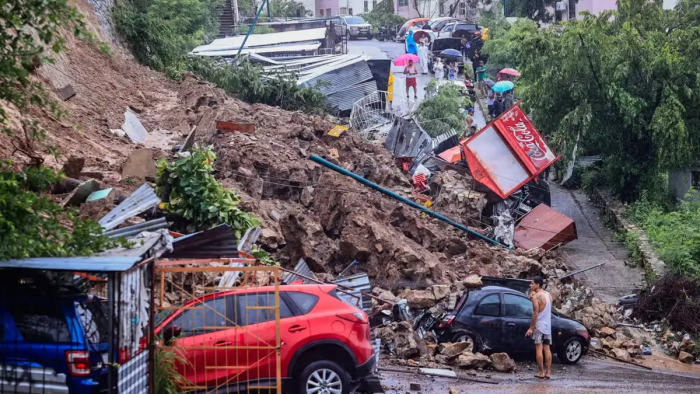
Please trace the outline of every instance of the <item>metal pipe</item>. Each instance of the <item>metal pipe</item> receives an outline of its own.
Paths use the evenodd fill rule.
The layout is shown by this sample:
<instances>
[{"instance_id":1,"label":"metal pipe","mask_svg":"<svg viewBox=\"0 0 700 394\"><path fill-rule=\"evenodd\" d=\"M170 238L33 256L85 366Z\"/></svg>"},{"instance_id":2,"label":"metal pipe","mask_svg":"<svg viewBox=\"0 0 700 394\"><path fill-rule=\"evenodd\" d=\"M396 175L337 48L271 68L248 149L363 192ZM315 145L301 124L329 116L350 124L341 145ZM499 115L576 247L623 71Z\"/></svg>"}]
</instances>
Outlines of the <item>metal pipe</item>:
<instances>
[{"instance_id":1,"label":"metal pipe","mask_svg":"<svg viewBox=\"0 0 700 394\"><path fill-rule=\"evenodd\" d=\"M262 4L261 4L249 29L245 37L243 42L240 47L236 56L236 59L238 59L241 53L241 52L245 45L249 36L252 32L259 17L259 16L263 9L265 5L270 0L263 0Z\"/></svg>"},{"instance_id":2,"label":"metal pipe","mask_svg":"<svg viewBox=\"0 0 700 394\"><path fill-rule=\"evenodd\" d=\"M116 365L118 359L115 356L115 330L114 323L116 319L115 306L114 298L116 297L115 286L116 275L113 271L108 274L108 308L109 312L108 329L108 374L107 378L108 382L108 392L114 394L113 387L116 382L114 374L115 370L114 365Z\"/></svg>"},{"instance_id":3,"label":"metal pipe","mask_svg":"<svg viewBox=\"0 0 700 394\"><path fill-rule=\"evenodd\" d=\"M324 159L316 155L311 155L310 159L315 162L342 174L350 177L363 184L399 201L447 223L461 230L473 235L494 245L502 246L507 249L509 248L495 240L491 239L452 220L446 217L424 207L390 190L378 185Z\"/></svg>"},{"instance_id":4,"label":"metal pipe","mask_svg":"<svg viewBox=\"0 0 700 394\"><path fill-rule=\"evenodd\" d=\"M573 272L563 276L557 279L563 279L582 273L587 271L601 266L605 264L605 262L604 262L593 266L579 270Z\"/></svg>"}]
</instances>

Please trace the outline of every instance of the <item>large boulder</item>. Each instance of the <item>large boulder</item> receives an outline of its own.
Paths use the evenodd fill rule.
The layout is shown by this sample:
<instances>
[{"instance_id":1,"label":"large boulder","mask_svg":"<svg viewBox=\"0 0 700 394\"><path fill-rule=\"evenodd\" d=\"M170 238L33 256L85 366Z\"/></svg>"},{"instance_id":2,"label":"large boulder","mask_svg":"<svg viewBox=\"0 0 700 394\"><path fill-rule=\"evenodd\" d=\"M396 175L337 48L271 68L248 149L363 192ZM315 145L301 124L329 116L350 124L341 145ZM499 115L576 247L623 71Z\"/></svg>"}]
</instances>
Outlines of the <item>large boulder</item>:
<instances>
[{"instance_id":1,"label":"large boulder","mask_svg":"<svg viewBox=\"0 0 700 394\"><path fill-rule=\"evenodd\" d=\"M455 359L461 354L465 352L471 352L472 348L472 343L468 342L459 342L455 343L443 343L439 345L438 350L438 354L445 356L449 360Z\"/></svg>"},{"instance_id":2,"label":"large boulder","mask_svg":"<svg viewBox=\"0 0 700 394\"><path fill-rule=\"evenodd\" d=\"M404 292L402 299L403 298L407 300L408 304L411 308L416 308L420 309L429 308L437 304L438 301L435 296L432 290L408 290Z\"/></svg>"},{"instance_id":3,"label":"large boulder","mask_svg":"<svg viewBox=\"0 0 700 394\"><path fill-rule=\"evenodd\" d=\"M433 293L435 300L441 300L449 296L451 290L449 285L433 285L432 287Z\"/></svg>"},{"instance_id":4,"label":"large boulder","mask_svg":"<svg viewBox=\"0 0 700 394\"><path fill-rule=\"evenodd\" d=\"M514 361L505 353L493 353L490 357L493 369L499 372L511 372L516 369L516 365Z\"/></svg>"},{"instance_id":5,"label":"large boulder","mask_svg":"<svg viewBox=\"0 0 700 394\"><path fill-rule=\"evenodd\" d=\"M604 327L600 329L600 331L601 335L606 337L615 335L616 331L613 329L609 327Z\"/></svg>"},{"instance_id":6,"label":"large boulder","mask_svg":"<svg viewBox=\"0 0 700 394\"><path fill-rule=\"evenodd\" d=\"M612 350L612 351L615 357L623 361L631 361L631 357L628 351L624 349L616 348Z\"/></svg>"},{"instance_id":7,"label":"large boulder","mask_svg":"<svg viewBox=\"0 0 700 394\"><path fill-rule=\"evenodd\" d=\"M480 353L474 354L470 352L465 352L460 355L457 360L458 366L461 368L472 369L485 368L491 364L491 360L486 356Z\"/></svg>"},{"instance_id":8,"label":"large boulder","mask_svg":"<svg viewBox=\"0 0 700 394\"><path fill-rule=\"evenodd\" d=\"M694 359L693 355L684 351L680 351L679 356L679 361L683 362L681 363L692 364L694 360Z\"/></svg>"}]
</instances>

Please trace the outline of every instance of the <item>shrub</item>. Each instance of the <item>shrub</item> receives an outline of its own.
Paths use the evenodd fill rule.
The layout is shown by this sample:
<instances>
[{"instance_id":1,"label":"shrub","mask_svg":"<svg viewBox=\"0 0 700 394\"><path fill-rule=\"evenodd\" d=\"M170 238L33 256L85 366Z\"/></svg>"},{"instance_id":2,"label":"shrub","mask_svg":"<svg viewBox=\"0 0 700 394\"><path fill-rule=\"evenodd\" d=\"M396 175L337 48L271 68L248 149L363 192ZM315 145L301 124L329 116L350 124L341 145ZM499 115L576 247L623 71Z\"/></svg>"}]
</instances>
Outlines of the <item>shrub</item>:
<instances>
[{"instance_id":1,"label":"shrub","mask_svg":"<svg viewBox=\"0 0 700 394\"><path fill-rule=\"evenodd\" d=\"M431 81L427 88L429 92L433 92L437 89L437 93L431 93L431 96L423 100L420 104L416 112L418 123L432 138L450 131L454 131L461 135L465 133L465 116L462 110L463 99L458 88L449 84L443 85L438 90L436 85L431 85L433 81Z\"/></svg>"},{"instance_id":2,"label":"shrub","mask_svg":"<svg viewBox=\"0 0 700 394\"><path fill-rule=\"evenodd\" d=\"M212 151L195 146L192 150L190 155L169 163L165 159L161 159L158 164L156 187L156 191L162 201L161 208L164 212L176 214L182 219L175 222L174 228L179 231L189 233L205 230L220 224L229 224L239 239L247 229L257 226L259 222L256 218L238 208L239 200L238 196L230 190L226 189L217 181L212 173L214 163L216 156Z\"/></svg>"}]
</instances>

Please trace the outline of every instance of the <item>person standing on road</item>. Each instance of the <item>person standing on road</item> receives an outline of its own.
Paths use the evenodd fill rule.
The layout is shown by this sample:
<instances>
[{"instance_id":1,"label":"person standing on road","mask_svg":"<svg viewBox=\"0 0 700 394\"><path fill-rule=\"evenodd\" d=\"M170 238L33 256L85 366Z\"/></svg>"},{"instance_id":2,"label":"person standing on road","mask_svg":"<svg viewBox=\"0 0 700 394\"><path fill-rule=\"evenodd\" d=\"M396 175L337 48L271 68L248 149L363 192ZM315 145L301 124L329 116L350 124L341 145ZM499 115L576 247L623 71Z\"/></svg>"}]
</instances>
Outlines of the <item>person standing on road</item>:
<instances>
[{"instance_id":1,"label":"person standing on road","mask_svg":"<svg viewBox=\"0 0 700 394\"><path fill-rule=\"evenodd\" d=\"M440 57L438 57L435 62L433 68L433 70L438 81L439 82L443 80L444 78L444 66Z\"/></svg>"},{"instance_id":2,"label":"person standing on road","mask_svg":"<svg viewBox=\"0 0 700 394\"><path fill-rule=\"evenodd\" d=\"M414 99L418 100L417 99L417 77L418 71L412 60L409 60L408 63L403 72L406 77L406 90L407 98L410 98L410 88L413 87L414 91Z\"/></svg>"},{"instance_id":3,"label":"person standing on road","mask_svg":"<svg viewBox=\"0 0 700 394\"><path fill-rule=\"evenodd\" d=\"M406 52L409 53L413 54L417 54L417 46L415 40L413 36L413 31L409 30L406 37Z\"/></svg>"},{"instance_id":4,"label":"person standing on road","mask_svg":"<svg viewBox=\"0 0 700 394\"><path fill-rule=\"evenodd\" d=\"M494 119L501 115L504 112L505 108L505 102L502 94L498 93L496 93L496 97L495 99L493 113L494 111Z\"/></svg>"},{"instance_id":5,"label":"person standing on road","mask_svg":"<svg viewBox=\"0 0 700 394\"><path fill-rule=\"evenodd\" d=\"M477 83L478 88L482 95L486 94L485 84L485 80L487 75L487 68L482 61L479 62L479 67L475 70Z\"/></svg>"},{"instance_id":6,"label":"person standing on road","mask_svg":"<svg viewBox=\"0 0 700 394\"><path fill-rule=\"evenodd\" d=\"M529 328L525 336L534 338L536 356L538 367L538 373L535 377L541 379L550 379L551 373L552 353L551 355L550 346L552 342L551 330L552 298L550 294L543 290L543 277L537 276L532 281L530 285L531 293L531 298L533 305L533 310L530 328Z\"/></svg>"},{"instance_id":7,"label":"person standing on road","mask_svg":"<svg viewBox=\"0 0 700 394\"><path fill-rule=\"evenodd\" d=\"M422 74L428 74L429 52L428 48L427 47L424 43L421 43L418 53Z\"/></svg>"},{"instance_id":8,"label":"person standing on road","mask_svg":"<svg viewBox=\"0 0 700 394\"><path fill-rule=\"evenodd\" d=\"M495 118L494 114L495 94L493 90L489 89L487 97L488 114L490 118Z\"/></svg>"}]
</instances>

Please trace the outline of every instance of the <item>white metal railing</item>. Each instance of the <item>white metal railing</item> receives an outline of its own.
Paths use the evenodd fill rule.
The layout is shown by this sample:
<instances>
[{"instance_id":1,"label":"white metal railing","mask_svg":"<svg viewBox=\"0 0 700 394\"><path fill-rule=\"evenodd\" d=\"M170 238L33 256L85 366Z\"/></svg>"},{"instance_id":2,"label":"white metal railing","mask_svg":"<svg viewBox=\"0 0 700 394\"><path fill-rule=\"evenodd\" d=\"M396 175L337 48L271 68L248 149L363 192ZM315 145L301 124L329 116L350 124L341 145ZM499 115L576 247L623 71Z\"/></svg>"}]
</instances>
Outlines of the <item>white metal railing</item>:
<instances>
[{"instance_id":1,"label":"white metal railing","mask_svg":"<svg viewBox=\"0 0 700 394\"><path fill-rule=\"evenodd\" d=\"M382 143L386 137L396 117L405 117L411 115L417 106L416 101L406 98L401 94L394 94L384 91L376 91L358 100L353 106L350 117L350 127L361 136L365 141L378 143Z\"/></svg>"}]
</instances>

